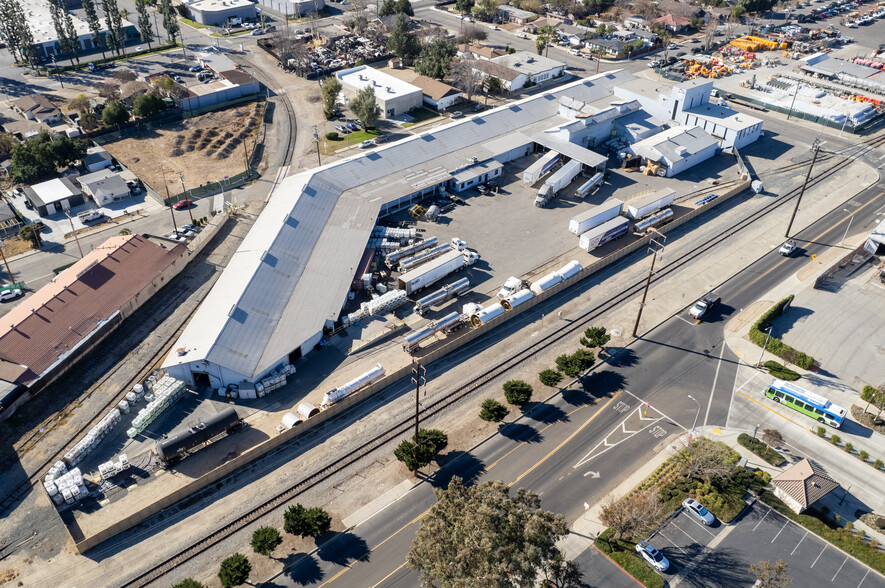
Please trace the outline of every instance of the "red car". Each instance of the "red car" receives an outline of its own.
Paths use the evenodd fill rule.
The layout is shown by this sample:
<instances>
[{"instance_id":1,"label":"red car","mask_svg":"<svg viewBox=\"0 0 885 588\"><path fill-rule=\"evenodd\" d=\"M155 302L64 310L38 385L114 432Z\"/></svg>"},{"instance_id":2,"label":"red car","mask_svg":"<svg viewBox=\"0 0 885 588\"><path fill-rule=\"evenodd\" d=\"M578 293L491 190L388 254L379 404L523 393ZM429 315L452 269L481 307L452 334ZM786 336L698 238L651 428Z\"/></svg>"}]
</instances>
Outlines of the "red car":
<instances>
[{"instance_id":1,"label":"red car","mask_svg":"<svg viewBox=\"0 0 885 588\"><path fill-rule=\"evenodd\" d=\"M176 210L182 210L190 208L194 204L192 200L188 199L183 199L173 204L172 207Z\"/></svg>"}]
</instances>

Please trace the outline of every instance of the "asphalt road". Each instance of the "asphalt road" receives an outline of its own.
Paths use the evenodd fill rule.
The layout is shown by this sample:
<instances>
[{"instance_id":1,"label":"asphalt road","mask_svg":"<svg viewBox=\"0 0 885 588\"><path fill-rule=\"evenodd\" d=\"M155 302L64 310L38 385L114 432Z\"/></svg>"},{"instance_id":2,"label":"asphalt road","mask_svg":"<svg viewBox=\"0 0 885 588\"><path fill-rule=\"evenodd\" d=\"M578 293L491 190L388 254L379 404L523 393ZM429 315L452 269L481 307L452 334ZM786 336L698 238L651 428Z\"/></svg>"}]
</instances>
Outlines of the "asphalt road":
<instances>
[{"instance_id":1,"label":"asphalt road","mask_svg":"<svg viewBox=\"0 0 885 588\"><path fill-rule=\"evenodd\" d=\"M839 246L849 218L834 202L836 210L793 237L802 247L799 257L785 258L773 251L716 289L723 301L703 322L689 321L684 311L654 327L584 380L584 390L566 392L521 421L506 428L471 452L446 465L429 483L420 485L407 495L351 531L333 539L275 581L277 585L416 586L418 577L403 564L421 516L435 501L431 490L455 474L470 480L498 479L539 493L545 508L563 513L570 522L582 514L584 502L595 503L626 474L648 459L662 439L697 425L724 426L728 415L738 358L724 347L723 327L733 315L762 296L774 284L785 279L830 247ZM869 225L885 205L885 195L878 184L851 199L855 226ZM792 205L775 212L787 218ZM588 581L595 581L595 575L584 569Z\"/></svg>"}]
</instances>

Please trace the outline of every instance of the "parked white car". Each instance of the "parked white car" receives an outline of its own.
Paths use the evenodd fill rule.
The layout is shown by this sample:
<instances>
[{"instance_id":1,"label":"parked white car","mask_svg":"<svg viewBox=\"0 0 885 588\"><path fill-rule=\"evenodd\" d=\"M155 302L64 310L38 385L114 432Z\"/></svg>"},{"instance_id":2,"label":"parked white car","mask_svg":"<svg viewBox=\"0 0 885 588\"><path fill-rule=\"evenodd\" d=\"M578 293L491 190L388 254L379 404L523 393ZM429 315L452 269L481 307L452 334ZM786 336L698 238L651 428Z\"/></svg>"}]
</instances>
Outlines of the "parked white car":
<instances>
[{"instance_id":1,"label":"parked white car","mask_svg":"<svg viewBox=\"0 0 885 588\"><path fill-rule=\"evenodd\" d=\"M0 292L0 302L5 302L20 297L23 293L21 289L14 289L10 290Z\"/></svg>"},{"instance_id":2,"label":"parked white car","mask_svg":"<svg viewBox=\"0 0 885 588\"><path fill-rule=\"evenodd\" d=\"M648 565L660 572L666 571L669 567L669 563L666 557L658 550L645 541L640 541L635 548L636 552L645 560Z\"/></svg>"}]
</instances>

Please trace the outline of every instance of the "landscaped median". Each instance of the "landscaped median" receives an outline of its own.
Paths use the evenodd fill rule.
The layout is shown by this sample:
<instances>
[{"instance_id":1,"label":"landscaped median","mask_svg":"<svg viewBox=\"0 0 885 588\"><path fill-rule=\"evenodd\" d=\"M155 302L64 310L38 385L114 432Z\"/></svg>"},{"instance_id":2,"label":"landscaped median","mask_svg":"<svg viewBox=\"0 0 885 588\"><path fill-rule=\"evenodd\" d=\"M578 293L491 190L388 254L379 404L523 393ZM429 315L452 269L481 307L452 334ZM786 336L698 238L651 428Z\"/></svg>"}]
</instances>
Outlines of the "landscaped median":
<instances>
[{"instance_id":1,"label":"landscaped median","mask_svg":"<svg viewBox=\"0 0 885 588\"><path fill-rule=\"evenodd\" d=\"M878 543L873 541L867 542L862 530L856 533L851 528L841 527L836 519L831 520L814 510L809 510L802 514L797 514L771 492L766 490L761 493L760 498L768 506L809 530L838 548L879 572L885 574L885 554L878 549Z\"/></svg>"},{"instance_id":2,"label":"landscaped median","mask_svg":"<svg viewBox=\"0 0 885 588\"><path fill-rule=\"evenodd\" d=\"M635 552L636 540L622 540L614 541L613 536L614 530L609 528L600 534L594 542L595 546L640 583L648 588L663 588L665 584L663 578L646 564Z\"/></svg>"},{"instance_id":3,"label":"landscaped median","mask_svg":"<svg viewBox=\"0 0 885 588\"><path fill-rule=\"evenodd\" d=\"M738 437L738 443L748 449L771 465L778 467L784 464L786 460L781 454L767 446L764 442L754 438L747 434L741 433Z\"/></svg>"}]
</instances>

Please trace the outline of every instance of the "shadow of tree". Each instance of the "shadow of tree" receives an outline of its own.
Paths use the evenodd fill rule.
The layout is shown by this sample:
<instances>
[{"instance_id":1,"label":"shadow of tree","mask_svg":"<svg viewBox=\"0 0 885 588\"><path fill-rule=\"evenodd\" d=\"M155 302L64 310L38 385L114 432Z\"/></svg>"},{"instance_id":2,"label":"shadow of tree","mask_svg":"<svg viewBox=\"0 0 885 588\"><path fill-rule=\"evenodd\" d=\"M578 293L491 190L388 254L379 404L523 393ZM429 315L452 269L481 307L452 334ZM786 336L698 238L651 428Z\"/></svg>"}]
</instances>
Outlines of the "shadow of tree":
<instances>
[{"instance_id":1,"label":"shadow of tree","mask_svg":"<svg viewBox=\"0 0 885 588\"><path fill-rule=\"evenodd\" d=\"M280 560L284 565L284 569L286 569L286 576L290 578L295 584L304 586L317 583L323 579L325 575L318 562L313 555L302 553L293 553ZM275 586L278 584L261 584L264 586Z\"/></svg>"},{"instance_id":2,"label":"shadow of tree","mask_svg":"<svg viewBox=\"0 0 885 588\"><path fill-rule=\"evenodd\" d=\"M609 365L613 367L619 367L623 368L636 366L640 361L636 353L632 348L620 347L607 347L605 353L600 357Z\"/></svg>"},{"instance_id":3,"label":"shadow of tree","mask_svg":"<svg viewBox=\"0 0 885 588\"><path fill-rule=\"evenodd\" d=\"M537 443L542 441L543 437L535 428L523 423L499 424L499 434L514 441L530 443Z\"/></svg>"},{"instance_id":4,"label":"shadow of tree","mask_svg":"<svg viewBox=\"0 0 885 588\"><path fill-rule=\"evenodd\" d=\"M559 421L569 421L568 417L564 410L557 406L538 402L531 405L527 410L523 408L523 413L528 417L536 421L544 424L548 424Z\"/></svg>"},{"instance_id":5,"label":"shadow of tree","mask_svg":"<svg viewBox=\"0 0 885 588\"><path fill-rule=\"evenodd\" d=\"M321 559L338 565L345 566L355 560L364 560L368 561L370 552L368 545L363 538L350 532L339 532L329 531L321 537L329 537L318 547L317 556Z\"/></svg>"},{"instance_id":6,"label":"shadow of tree","mask_svg":"<svg viewBox=\"0 0 885 588\"><path fill-rule=\"evenodd\" d=\"M456 475L461 478L466 486L477 482L484 470L485 466L484 462L469 452L454 450L437 456L436 460L440 467L427 481L435 488L447 488L452 478Z\"/></svg>"},{"instance_id":7,"label":"shadow of tree","mask_svg":"<svg viewBox=\"0 0 885 588\"><path fill-rule=\"evenodd\" d=\"M753 579L748 569L749 564L743 559L735 556L732 549L718 547L714 550L707 552L705 557L697 560L695 567L684 576L684 580L695 586L711 586L711 579L715 579L715 585L722 586L752 586Z\"/></svg>"}]
</instances>

